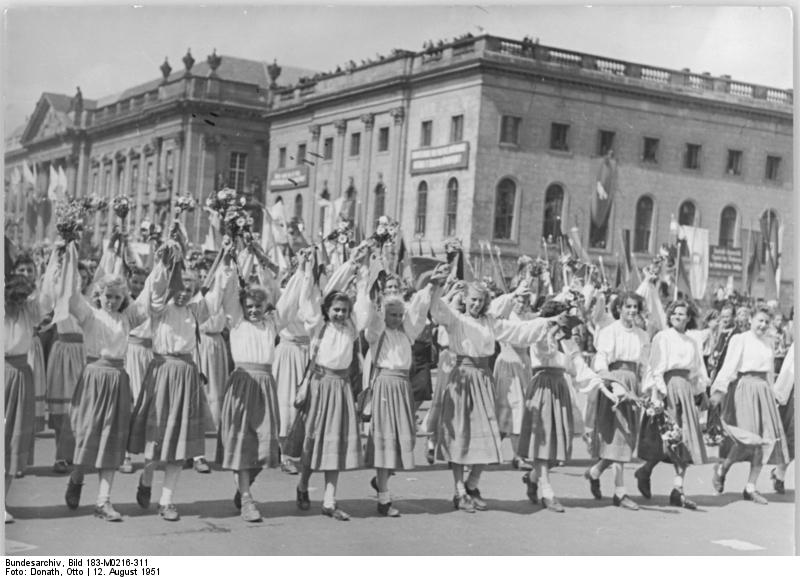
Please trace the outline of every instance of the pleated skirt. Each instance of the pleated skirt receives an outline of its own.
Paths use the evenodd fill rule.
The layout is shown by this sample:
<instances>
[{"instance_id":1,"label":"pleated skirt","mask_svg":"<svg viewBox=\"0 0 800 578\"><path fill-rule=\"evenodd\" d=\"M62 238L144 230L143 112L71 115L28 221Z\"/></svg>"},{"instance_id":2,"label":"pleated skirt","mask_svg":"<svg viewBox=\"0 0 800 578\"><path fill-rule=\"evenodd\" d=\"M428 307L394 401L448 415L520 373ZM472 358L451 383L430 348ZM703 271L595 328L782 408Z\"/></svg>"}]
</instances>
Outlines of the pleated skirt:
<instances>
[{"instance_id":1,"label":"pleated skirt","mask_svg":"<svg viewBox=\"0 0 800 578\"><path fill-rule=\"evenodd\" d=\"M44 430L45 420L45 416L48 409L48 405L46 401L48 385L47 380L46 362L41 337L35 333L32 340L32 347L28 354L27 360L29 365L32 370L34 393L34 428L36 432ZM71 390L63 403L68 404L71 395ZM68 413L68 405L61 410L61 413ZM73 389L76 382L72 383Z\"/></svg>"},{"instance_id":2,"label":"pleated skirt","mask_svg":"<svg viewBox=\"0 0 800 578\"><path fill-rule=\"evenodd\" d=\"M370 422L365 461L368 466L393 470L410 470L414 468L414 449L416 438L416 430L413 401L413 395L407 372L383 370L379 370L373 384L372 417Z\"/></svg>"},{"instance_id":3,"label":"pleated skirt","mask_svg":"<svg viewBox=\"0 0 800 578\"><path fill-rule=\"evenodd\" d=\"M296 391L301 381L308 362L308 344L297 342L282 338L275 351L275 361L272 368L277 390L277 400L280 419L280 427L279 434L282 438L286 436L296 416L296 409L294 403Z\"/></svg>"},{"instance_id":4,"label":"pleated skirt","mask_svg":"<svg viewBox=\"0 0 800 578\"><path fill-rule=\"evenodd\" d=\"M200 372L207 378L203 385L207 403L204 418L207 431L216 431L220 422L220 413L225 393L225 389L230 370L226 345L221 334L208 334L202 333L197 351L197 362Z\"/></svg>"},{"instance_id":5,"label":"pleated skirt","mask_svg":"<svg viewBox=\"0 0 800 578\"><path fill-rule=\"evenodd\" d=\"M85 345L81 342L57 340L53 344L47 364L46 397L48 410L51 415L69 415L72 400L82 373L86 364Z\"/></svg>"},{"instance_id":6,"label":"pleated skirt","mask_svg":"<svg viewBox=\"0 0 800 578\"><path fill-rule=\"evenodd\" d=\"M114 362L101 359L87 364L77 385L71 403L70 421L75 440L74 464L101 469L116 468L124 461L130 428L132 407L132 397L128 376L125 370L123 361Z\"/></svg>"},{"instance_id":7,"label":"pleated skirt","mask_svg":"<svg viewBox=\"0 0 800 578\"><path fill-rule=\"evenodd\" d=\"M522 419L517 453L523 458L544 460L552 467L571 458L573 434L575 430L571 391L563 369L557 368L545 368L535 370L525 398L525 409Z\"/></svg>"},{"instance_id":8,"label":"pleated skirt","mask_svg":"<svg viewBox=\"0 0 800 578\"><path fill-rule=\"evenodd\" d=\"M35 397L33 372L27 361L27 355L22 355L5 357L4 431L5 435L5 471L8 476L24 469L32 460L34 443Z\"/></svg>"},{"instance_id":9,"label":"pleated skirt","mask_svg":"<svg viewBox=\"0 0 800 578\"><path fill-rule=\"evenodd\" d=\"M736 461L750 461L757 449L762 448L762 464L788 464L789 456L786 437L776 401L764 374L739 374L738 379L730 383L722 405L721 419L726 438L720 445L720 458L726 458L735 445L737 447Z\"/></svg>"},{"instance_id":10,"label":"pleated skirt","mask_svg":"<svg viewBox=\"0 0 800 578\"><path fill-rule=\"evenodd\" d=\"M223 450L221 461L222 468L235 471L266 467L273 468L280 464L280 452L279 437L280 421L276 385L272 375L270 366L258 364L240 364L231 374L228 380L220 417L220 438Z\"/></svg>"},{"instance_id":11,"label":"pleated skirt","mask_svg":"<svg viewBox=\"0 0 800 578\"><path fill-rule=\"evenodd\" d=\"M687 464L701 465L708 461L699 420L699 412L695 403L693 386L688 379L688 371L669 371L664 374L667 390L667 395L665 399L665 410L681 428L682 436L682 445L680 451L680 460ZM638 456L644 460L662 461L670 463L673 461L664 448L664 443L652 418L645 414L641 423L638 442Z\"/></svg>"},{"instance_id":12,"label":"pleated skirt","mask_svg":"<svg viewBox=\"0 0 800 578\"><path fill-rule=\"evenodd\" d=\"M792 392L786 405L779 406L779 413L786 437L788 453L790 461L795 459L795 392L793 387Z\"/></svg>"},{"instance_id":13,"label":"pleated skirt","mask_svg":"<svg viewBox=\"0 0 800 578\"><path fill-rule=\"evenodd\" d=\"M147 368L153 358L153 353L152 348L141 344L138 340L129 339L126 356L125 368L129 378L130 387L134 402L138 398Z\"/></svg>"},{"instance_id":14,"label":"pleated skirt","mask_svg":"<svg viewBox=\"0 0 800 578\"><path fill-rule=\"evenodd\" d=\"M628 462L632 459L638 437L639 413L636 404L630 401L621 402L614 410L612 401L599 392L597 398L595 424L591 434L590 453L593 459L606 459L621 462ZM610 371L613 379L623 385L631 392L636 394L638 390L638 380L636 374L629 369L620 368Z\"/></svg>"},{"instance_id":15,"label":"pleated skirt","mask_svg":"<svg viewBox=\"0 0 800 578\"><path fill-rule=\"evenodd\" d=\"M520 356L515 350L503 349L495 361L494 374L496 409L499 431L504 435L518 435L520 432L524 406L524 397L529 385L531 368L529 358Z\"/></svg>"},{"instance_id":16,"label":"pleated skirt","mask_svg":"<svg viewBox=\"0 0 800 578\"><path fill-rule=\"evenodd\" d=\"M441 349L439 355L438 360L436 381L433 384L433 390L429 409L421 425L421 429L431 435L433 435L435 428L435 423L438 419L438 415L440 414L443 392L456 362L456 356L448 349Z\"/></svg>"},{"instance_id":17,"label":"pleated skirt","mask_svg":"<svg viewBox=\"0 0 800 578\"><path fill-rule=\"evenodd\" d=\"M129 453L144 453L145 458L158 461L175 462L202 455L205 451L203 406L206 402L197 367L190 356L164 356L156 355L149 366L133 411L128 449Z\"/></svg>"},{"instance_id":18,"label":"pleated skirt","mask_svg":"<svg viewBox=\"0 0 800 578\"><path fill-rule=\"evenodd\" d=\"M359 468L361 452L358 422L348 371L334 371L319 367L309 385L307 418L302 460L304 464L314 471L338 471Z\"/></svg>"},{"instance_id":19,"label":"pleated skirt","mask_svg":"<svg viewBox=\"0 0 800 578\"><path fill-rule=\"evenodd\" d=\"M437 412L430 417L436 458L443 461L459 464L492 464L501 462L501 441L496 414L493 379L488 366L488 358L473 359L459 357L440 393Z\"/></svg>"}]
</instances>

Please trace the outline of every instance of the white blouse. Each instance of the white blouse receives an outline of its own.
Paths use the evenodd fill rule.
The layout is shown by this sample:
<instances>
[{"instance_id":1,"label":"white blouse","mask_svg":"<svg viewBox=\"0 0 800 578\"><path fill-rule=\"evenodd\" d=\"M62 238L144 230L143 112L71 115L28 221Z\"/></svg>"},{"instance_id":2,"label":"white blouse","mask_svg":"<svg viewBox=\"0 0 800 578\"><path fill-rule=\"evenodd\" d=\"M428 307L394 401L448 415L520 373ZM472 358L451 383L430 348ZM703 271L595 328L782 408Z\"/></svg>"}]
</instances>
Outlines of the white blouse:
<instances>
[{"instance_id":1,"label":"white blouse","mask_svg":"<svg viewBox=\"0 0 800 578\"><path fill-rule=\"evenodd\" d=\"M745 372L764 372L768 374L770 381L774 375L774 360L773 343L769 336L759 337L751 330L731 337L723 364L712 385L711 391L727 392L729 384L737 378L738 373Z\"/></svg>"},{"instance_id":2,"label":"white blouse","mask_svg":"<svg viewBox=\"0 0 800 578\"><path fill-rule=\"evenodd\" d=\"M689 380L693 382L695 394L703 393L709 381L706 369L697 342L689 336L671 327L657 333L654 337L651 345L648 376L644 381L642 389L648 391L655 387L664 395L667 391L664 374L672 370L689 370Z\"/></svg>"},{"instance_id":3,"label":"white blouse","mask_svg":"<svg viewBox=\"0 0 800 578\"><path fill-rule=\"evenodd\" d=\"M31 349L36 325L41 322L42 316L38 295L32 295L14 316L10 316L7 308L4 317L4 333L3 338L5 356L27 355Z\"/></svg>"},{"instance_id":4,"label":"white blouse","mask_svg":"<svg viewBox=\"0 0 800 578\"><path fill-rule=\"evenodd\" d=\"M596 372L608 372L610 364L616 361L633 362L639 364L640 372L644 374L643 368L646 367L650 352L650 344L646 332L635 325L628 329L620 320L616 321L600 330L596 339L596 354L594 358L593 367Z\"/></svg>"},{"instance_id":5,"label":"white blouse","mask_svg":"<svg viewBox=\"0 0 800 578\"><path fill-rule=\"evenodd\" d=\"M129 334L132 327L144 321L146 317L146 305L141 302L132 302L123 312L109 312L103 309L96 309L90 306L83 297L70 301L70 311L75 317L83 330L86 356L114 359L125 359Z\"/></svg>"}]
</instances>

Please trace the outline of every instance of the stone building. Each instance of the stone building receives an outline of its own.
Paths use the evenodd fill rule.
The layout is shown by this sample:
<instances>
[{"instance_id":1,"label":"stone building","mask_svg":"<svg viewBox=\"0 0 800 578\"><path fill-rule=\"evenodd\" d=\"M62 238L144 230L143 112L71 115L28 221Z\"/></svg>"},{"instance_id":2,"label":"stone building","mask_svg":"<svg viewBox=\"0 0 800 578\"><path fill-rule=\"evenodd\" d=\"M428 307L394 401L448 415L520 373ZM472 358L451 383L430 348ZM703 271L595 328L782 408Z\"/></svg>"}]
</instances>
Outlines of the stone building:
<instances>
[{"instance_id":1,"label":"stone building","mask_svg":"<svg viewBox=\"0 0 800 578\"><path fill-rule=\"evenodd\" d=\"M659 68L539 45L527 39L521 42L489 36L467 36L417 52L394 51L393 55L278 90L266 118L270 125L268 204L280 196L291 214L302 218L315 236L324 228L331 207L320 208L319 200L355 194L358 220L369 233L380 213L400 219L408 242L440 254L446 238L457 236L474 256L484 240L501 248L506 274L511 274L518 254L539 254L545 242L558 247L560 236L575 226L592 259L602 258L612 272L622 255L620 230L629 229L634 259L643 267L669 236L671 221L706 229L717 258L728 248L734 259L766 220L770 231L781 230L783 247L793 243L792 190L792 91L749 84L728 77ZM710 272L710 288L734 274L737 287L741 287L741 274L716 259ZM782 259L782 301L791 303L792 259ZM598 181L609 187L610 200L599 202ZM592 219L594 202L601 215Z\"/></svg>"}]
</instances>

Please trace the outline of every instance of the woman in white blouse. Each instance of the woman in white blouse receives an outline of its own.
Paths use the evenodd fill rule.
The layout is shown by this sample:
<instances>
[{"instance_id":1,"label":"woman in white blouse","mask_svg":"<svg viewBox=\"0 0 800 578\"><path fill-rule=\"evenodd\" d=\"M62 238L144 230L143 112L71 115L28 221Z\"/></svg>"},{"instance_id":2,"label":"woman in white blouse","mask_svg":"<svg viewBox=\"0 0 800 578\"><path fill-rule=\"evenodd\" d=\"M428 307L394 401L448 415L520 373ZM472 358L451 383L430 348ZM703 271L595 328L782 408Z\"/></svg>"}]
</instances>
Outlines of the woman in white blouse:
<instances>
[{"instance_id":1,"label":"woman in white blouse","mask_svg":"<svg viewBox=\"0 0 800 578\"><path fill-rule=\"evenodd\" d=\"M650 393L652 399L663 403L666 410L681 428L682 444L677 456L671 455L666 452L660 435L650 417L645 415L640 429L638 454L646 463L635 472L638 489L645 498L651 499L651 472L661 460L673 464L676 475L670 497L670 505L694 510L697 506L695 502L686 497L683 490L684 478L689 464L700 465L707 462L706 452L700 427L698 410L694 400L695 396L704 392L709 380L698 343L686 334L687 329L694 329L696 325L696 312L685 300L678 300L671 303L666 311L669 328L661 331L654 336L651 346L649 364L650 372L643 385L643 393Z\"/></svg>"},{"instance_id":2,"label":"woman in white blouse","mask_svg":"<svg viewBox=\"0 0 800 578\"><path fill-rule=\"evenodd\" d=\"M639 506L628 497L624 484L624 464L631 461L637 440L639 414L635 403L640 393L640 381L645 372L650 349L649 339L645 331L635 325L636 318L641 313L644 302L642 297L632 292L625 292L615 302L614 312L618 319L599 331L596 341L596 353L593 364L593 370L602 377L606 377L614 382L610 395L598 395L590 446L592 459L599 460L584 473L590 484L590 491L596 499L601 499L600 478L602 472L610 466L614 474L615 486L613 501L614 505L637 511Z\"/></svg>"},{"instance_id":3,"label":"woman in white blouse","mask_svg":"<svg viewBox=\"0 0 800 578\"><path fill-rule=\"evenodd\" d=\"M430 301L430 287L416 293L409 304L405 304L399 296L379 297L370 303L370 287L365 284L356 301L357 318L364 319L364 335L372 353L372 369L370 373L374 378L367 386L373 388L371 414L368 436L366 463L376 468L376 475L372 483L378 494L377 510L381 516L397 517L401 514L392 504L388 485L389 477L395 469L412 470L414 466L413 452L416 439L415 413L409 373L412 362L412 345L425 327Z\"/></svg>"},{"instance_id":4,"label":"woman in white blouse","mask_svg":"<svg viewBox=\"0 0 800 578\"><path fill-rule=\"evenodd\" d=\"M726 437L720 447L720 462L715 466L712 481L715 490L721 494L724 490L725 478L731 466L738 461L750 461L750 471L743 495L744 499L765 506L768 501L758 492L756 485L763 464L769 463L781 465L789 461L786 440L775 397L769 384L774 376L773 342L768 332L771 316L767 306L758 306L751 311L750 330L732 337L722 366L711 387L712 405L722 404L721 420Z\"/></svg>"},{"instance_id":5,"label":"woman in white blouse","mask_svg":"<svg viewBox=\"0 0 800 578\"><path fill-rule=\"evenodd\" d=\"M496 340L521 346L533 343L548 329L548 319L539 319L523 322L508 321L486 314L490 304L488 290L485 285L472 283L467 287L466 314L459 314L442 300L440 287L434 288L431 305L431 317L447 330L451 351L456 357L456 362L439 394L438 406L428 417L428 427L433 430L438 459L449 462L455 483L454 508L470 513L488 509L478 487L481 474L486 465L501 462L501 442L496 415L493 376L489 368L489 357L494 354ZM464 482L464 465L472 466L469 476ZM513 304L513 294L500 297L506 300L509 307Z\"/></svg>"}]
</instances>

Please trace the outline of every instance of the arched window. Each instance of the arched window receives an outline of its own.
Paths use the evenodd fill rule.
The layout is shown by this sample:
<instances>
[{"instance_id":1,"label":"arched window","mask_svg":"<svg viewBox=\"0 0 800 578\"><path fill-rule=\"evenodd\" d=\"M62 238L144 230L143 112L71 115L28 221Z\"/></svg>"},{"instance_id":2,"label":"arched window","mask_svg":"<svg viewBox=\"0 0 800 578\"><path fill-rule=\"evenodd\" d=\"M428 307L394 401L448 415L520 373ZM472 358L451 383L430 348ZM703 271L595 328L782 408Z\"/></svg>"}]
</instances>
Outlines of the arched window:
<instances>
[{"instance_id":1,"label":"arched window","mask_svg":"<svg viewBox=\"0 0 800 578\"><path fill-rule=\"evenodd\" d=\"M653 200L648 196L641 196L637 202L635 216L635 228L633 248L633 252L637 252L644 253L649 252L652 229L653 205Z\"/></svg>"},{"instance_id":2,"label":"arched window","mask_svg":"<svg viewBox=\"0 0 800 578\"><path fill-rule=\"evenodd\" d=\"M385 215L385 202L386 190L383 183L378 183L374 190L375 198L374 221L375 223L380 217Z\"/></svg>"},{"instance_id":3,"label":"arched window","mask_svg":"<svg viewBox=\"0 0 800 578\"><path fill-rule=\"evenodd\" d=\"M557 184L552 184L547 188L545 197L544 216L543 229L542 236L549 242L555 242L562 236L561 219L563 210L564 194L563 188Z\"/></svg>"},{"instance_id":4,"label":"arched window","mask_svg":"<svg viewBox=\"0 0 800 578\"><path fill-rule=\"evenodd\" d=\"M303 199L302 194L297 194L294 201L294 217L301 220L303 219Z\"/></svg>"},{"instance_id":5,"label":"arched window","mask_svg":"<svg viewBox=\"0 0 800 578\"><path fill-rule=\"evenodd\" d=\"M445 232L446 236L451 237L456 234L456 229L458 202L458 182L456 178L451 178L448 182L447 188L446 213Z\"/></svg>"},{"instance_id":6,"label":"arched window","mask_svg":"<svg viewBox=\"0 0 800 578\"><path fill-rule=\"evenodd\" d=\"M415 233L421 235L425 235L426 224L427 206L428 186L425 181L421 181L418 186L417 199L417 207L415 225Z\"/></svg>"},{"instance_id":7,"label":"arched window","mask_svg":"<svg viewBox=\"0 0 800 578\"><path fill-rule=\"evenodd\" d=\"M691 226L695 226L696 208L692 201L685 201L680 205L678 217L678 221L679 225Z\"/></svg>"},{"instance_id":8,"label":"arched window","mask_svg":"<svg viewBox=\"0 0 800 578\"><path fill-rule=\"evenodd\" d=\"M731 206L727 206L722 211L720 219L719 242L718 241L719 246L733 248L735 244L735 234L737 218L737 212L735 208Z\"/></svg>"},{"instance_id":9,"label":"arched window","mask_svg":"<svg viewBox=\"0 0 800 578\"><path fill-rule=\"evenodd\" d=\"M494 239L511 239L512 235L516 190L516 186L513 180L506 178L501 181L497 186L496 191L494 234Z\"/></svg>"}]
</instances>

